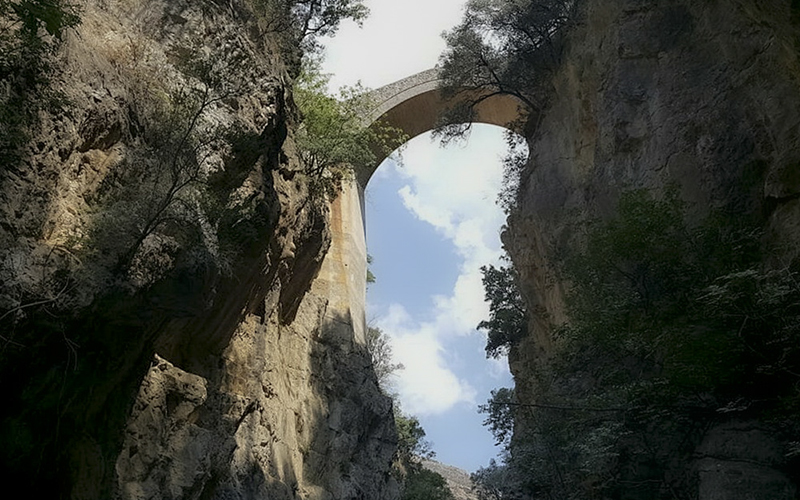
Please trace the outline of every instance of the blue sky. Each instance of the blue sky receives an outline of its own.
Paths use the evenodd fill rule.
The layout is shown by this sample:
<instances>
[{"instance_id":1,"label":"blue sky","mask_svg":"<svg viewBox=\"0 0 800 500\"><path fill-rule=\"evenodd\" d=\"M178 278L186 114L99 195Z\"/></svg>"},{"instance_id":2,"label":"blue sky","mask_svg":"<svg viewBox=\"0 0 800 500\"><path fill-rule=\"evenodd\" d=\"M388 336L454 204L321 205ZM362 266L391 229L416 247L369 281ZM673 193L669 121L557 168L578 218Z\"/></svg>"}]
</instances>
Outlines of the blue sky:
<instances>
[{"instance_id":1,"label":"blue sky","mask_svg":"<svg viewBox=\"0 0 800 500\"><path fill-rule=\"evenodd\" d=\"M368 321L390 335L396 360L406 367L395 375L394 384L404 410L420 419L439 461L472 471L485 464L498 453L490 433L481 425L484 416L477 413L477 405L486 401L492 388L512 385L505 360L487 360L484 353L485 335L474 327L489 314L483 299L480 266L497 262L502 250L498 235L505 218L495 203L502 176L500 160L506 150L501 128L476 125L468 142L441 148L428 134L412 139L402 151L402 165L388 159L379 167L366 189L366 220L368 252L375 258L371 268L378 281L368 288ZM372 13L361 29L346 23L335 38L327 41L324 70L332 74L332 89L359 82L372 89L434 66L445 45L439 35L459 22L464 0L365 0Z\"/></svg>"}]
</instances>

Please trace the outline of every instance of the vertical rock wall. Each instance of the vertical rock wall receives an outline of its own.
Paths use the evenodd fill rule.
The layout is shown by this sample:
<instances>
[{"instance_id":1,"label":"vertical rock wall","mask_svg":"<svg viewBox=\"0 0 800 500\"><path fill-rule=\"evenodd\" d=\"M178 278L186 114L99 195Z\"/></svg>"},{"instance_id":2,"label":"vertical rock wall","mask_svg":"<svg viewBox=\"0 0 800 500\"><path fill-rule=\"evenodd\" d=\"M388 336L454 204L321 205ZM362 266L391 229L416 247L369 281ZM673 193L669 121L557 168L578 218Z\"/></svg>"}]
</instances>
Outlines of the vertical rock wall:
<instances>
[{"instance_id":1,"label":"vertical rock wall","mask_svg":"<svg viewBox=\"0 0 800 500\"><path fill-rule=\"evenodd\" d=\"M537 402L536 367L545 362L553 347L551 325L564 321L564 290L555 272L559 248L573 240L572 222L610 213L620 191L643 187L658 192L674 183L695 214L701 214L714 207L753 218L768 231L766 246L772 265L785 266L797 260L800 216L800 186L797 181L800 170L800 67L789 1L773 0L690 1L587 0L579 25L571 32L567 58L553 81L552 100L529 139L531 158L523 179L519 206L511 215L504 241L521 276L522 285L533 315L531 336L512 352L510 362L521 401ZM750 460L764 470L782 458L778 455L750 457L739 448L713 463L704 458L699 464L700 498L790 498L794 489L780 473L743 472L741 462ZM733 437L739 428L712 430L702 449L720 448L720 432Z\"/></svg>"},{"instance_id":2,"label":"vertical rock wall","mask_svg":"<svg viewBox=\"0 0 800 500\"><path fill-rule=\"evenodd\" d=\"M311 196L294 152L293 130L297 123L290 88L293 64L278 32L256 21L249 2L87 0L81 3L81 26L67 36L56 59L52 87L63 93L65 106L43 110L21 162L0 172L0 379L6 399L0 414L0 476L33 497L88 499L392 499L398 491L389 471L396 442L390 400L379 391L369 357L350 320L329 307L329 289L316 281L330 244L330 206ZM158 155L158 137L144 118L149 106L179 104L183 97L201 96L212 85L225 96L207 105L198 124L204 181L221 199L219 208L204 197L181 202L224 216L196 219L198 230L166 221L144 241L131 261L136 273L119 274L113 238L101 244L96 241L98 219L120 228L131 210L112 220L99 201L112 192L111 207L139 187L124 174ZM146 201L127 205L146 214Z\"/></svg>"}]
</instances>

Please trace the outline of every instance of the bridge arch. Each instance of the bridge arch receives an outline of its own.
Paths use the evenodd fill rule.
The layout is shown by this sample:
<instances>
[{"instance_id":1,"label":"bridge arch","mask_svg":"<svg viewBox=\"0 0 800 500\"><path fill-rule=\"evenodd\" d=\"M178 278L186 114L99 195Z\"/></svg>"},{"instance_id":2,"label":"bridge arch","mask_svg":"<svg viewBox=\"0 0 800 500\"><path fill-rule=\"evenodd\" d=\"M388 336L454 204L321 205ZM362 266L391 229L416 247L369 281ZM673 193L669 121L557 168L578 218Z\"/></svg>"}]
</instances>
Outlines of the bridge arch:
<instances>
[{"instance_id":1,"label":"bridge arch","mask_svg":"<svg viewBox=\"0 0 800 500\"><path fill-rule=\"evenodd\" d=\"M439 68L433 68L413 75L370 92L369 99L376 105L365 118L368 124L381 123L400 130L410 139L434 129L441 115L449 108L467 99L474 99L480 97L479 93L465 93L449 100L443 97L440 90L441 79ZM521 116L521 102L514 96L499 94L484 99L474 108L475 114L473 122L494 125L509 129ZM364 189L373 173L385 158L379 157L374 165L356 173L360 185Z\"/></svg>"}]
</instances>

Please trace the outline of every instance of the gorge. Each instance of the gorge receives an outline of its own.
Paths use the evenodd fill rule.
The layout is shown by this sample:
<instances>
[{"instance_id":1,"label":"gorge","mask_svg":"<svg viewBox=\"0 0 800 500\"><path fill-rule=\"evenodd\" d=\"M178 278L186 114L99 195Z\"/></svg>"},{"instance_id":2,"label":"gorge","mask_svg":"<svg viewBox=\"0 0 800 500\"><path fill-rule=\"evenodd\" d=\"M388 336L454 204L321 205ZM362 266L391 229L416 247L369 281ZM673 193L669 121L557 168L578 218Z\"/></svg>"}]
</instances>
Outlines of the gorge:
<instances>
[{"instance_id":1,"label":"gorge","mask_svg":"<svg viewBox=\"0 0 800 500\"><path fill-rule=\"evenodd\" d=\"M332 201L315 192L299 158L297 137L303 124L292 99L303 39L294 39L275 3L247 1L84 0L80 4L80 23L57 34L43 18L40 36L53 41L54 53L32 53L48 63L47 81L25 79L3 51L3 170L0 176L0 379L5 399L0 415L0 461L6 482L20 485L32 498L309 499L396 499L400 488L390 468L397 443L390 399L380 391L365 346L364 300L367 257L363 231L363 190L372 172L359 170ZM506 96L482 102L475 119L523 131L530 150L503 238L530 315L527 336L509 349L517 405L536 407L592 381L581 378L552 382L544 377L562 347L559 326L568 323L571 284L560 269L562 254L589 241L574 224L594 217L611 221L626 192L643 189L659 200L675 194L687 207L688 226L698 225L715 209L759 227L760 270L795 270L798 257L800 78L796 4L787 0L684 1L586 0L578 3L579 18L564 34L564 57L547 77L547 101L517 129L518 107ZM677 449L664 444L672 438L656 417L650 445L664 449L639 453L621 437L616 444L612 486L588 477L583 494L603 491L601 498L794 499L797 494L800 432L773 400L796 412L796 352L788 348L772 381L783 390L758 397L710 390L697 398L709 402ZM420 89L376 112L412 136L434 127L440 99L430 72L383 90L394 96ZM543 413L517 412L511 451L519 450Z\"/></svg>"}]
</instances>

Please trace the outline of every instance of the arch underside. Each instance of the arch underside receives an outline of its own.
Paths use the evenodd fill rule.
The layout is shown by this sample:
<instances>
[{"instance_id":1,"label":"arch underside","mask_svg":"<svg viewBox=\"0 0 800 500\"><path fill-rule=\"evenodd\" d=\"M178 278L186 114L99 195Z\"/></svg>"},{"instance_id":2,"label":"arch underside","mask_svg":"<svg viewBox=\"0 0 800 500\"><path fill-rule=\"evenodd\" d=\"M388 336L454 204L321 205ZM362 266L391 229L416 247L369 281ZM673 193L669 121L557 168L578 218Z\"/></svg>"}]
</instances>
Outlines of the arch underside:
<instances>
[{"instance_id":1,"label":"arch underside","mask_svg":"<svg viewBox=\"0 0 800 500\"><path fill-rule=\"evenodd\" d=\"M475 100L476 94L460 94L449 100L444 98L439 89L438 69L428 70L372 92L375 99L379 103L372 115L368 119L370 123L381 123L400 130L410 139L435 129L440 117L446 110L467 100ZM482 123L508 128L521 117L521 102L511 95L498 94L484 99L474 107L473 123ZM386 157L379 157L374 165L357 174L358 183L364 188L374 172Z\"/></svg>"}]
</instances>

